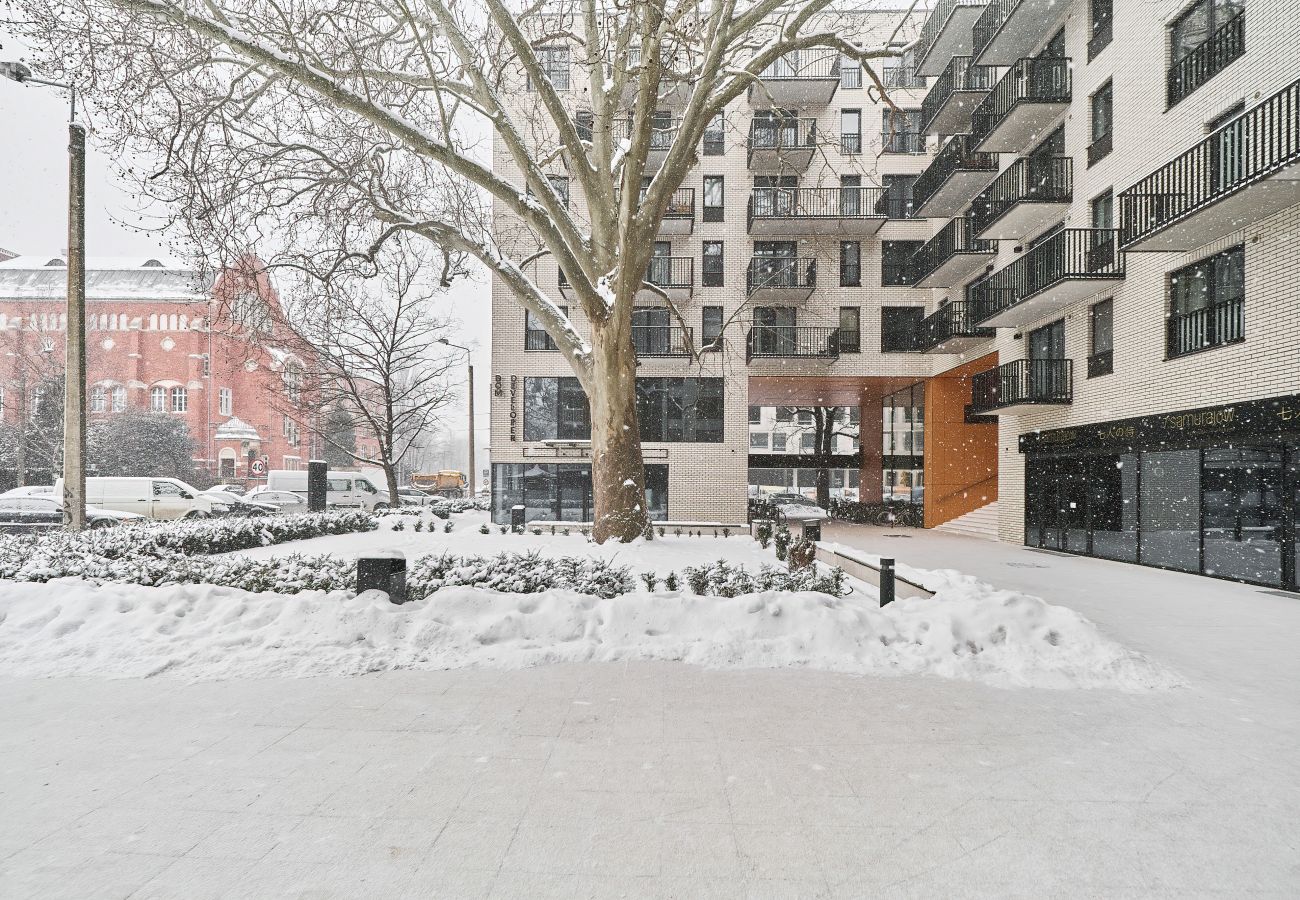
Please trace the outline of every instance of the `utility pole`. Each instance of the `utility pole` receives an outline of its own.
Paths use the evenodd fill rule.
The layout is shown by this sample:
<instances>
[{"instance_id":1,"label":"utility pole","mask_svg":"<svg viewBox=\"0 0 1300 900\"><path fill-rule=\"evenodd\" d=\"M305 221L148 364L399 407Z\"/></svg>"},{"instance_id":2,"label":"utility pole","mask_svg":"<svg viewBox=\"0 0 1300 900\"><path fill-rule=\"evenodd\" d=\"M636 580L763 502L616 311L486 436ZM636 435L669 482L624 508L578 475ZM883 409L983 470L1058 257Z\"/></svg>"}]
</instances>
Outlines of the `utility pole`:
<instances>
[{"instance_id":1,"label":"utility pole","mask_svg":"<svg viewBox=\"0 0 1300 900\"><path fill-rule=\"evenodd\" d=\"M438 342L449 347L461 350L466 353L468 368L468 390L467 394L468 414L468 480L467 485L470 499L474 499L477 495L477 482L475 452L475 432L474 383L474 372L470 348L452 343L445 338L437 338Z\"/></svg>"},{"instance_id":2,"label":"utility pole","mask_svg":"<svg viewBox=\"0 0 1300 900\"><path fill-rule=\"evenodd\" d=\"M63 523L66 530L80 531L85 527L85 460L86 438L85 252L84 241L85 173L85 128L76 121L76 90L74 85L34 78L29 67L18 62L0 62L0 75L21 84L31 83L64 89L70 91L67 291L64 408L63 479Z\"/></svg>"}]
</instances>

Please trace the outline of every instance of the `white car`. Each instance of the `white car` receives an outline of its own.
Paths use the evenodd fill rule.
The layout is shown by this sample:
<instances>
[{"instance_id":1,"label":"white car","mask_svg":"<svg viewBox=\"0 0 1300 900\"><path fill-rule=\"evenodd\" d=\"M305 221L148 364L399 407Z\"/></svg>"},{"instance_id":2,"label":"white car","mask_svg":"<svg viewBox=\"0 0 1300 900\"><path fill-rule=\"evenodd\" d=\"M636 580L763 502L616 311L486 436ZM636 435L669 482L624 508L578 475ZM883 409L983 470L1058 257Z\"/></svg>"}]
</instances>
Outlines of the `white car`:
<instances>
[{"instance_id":1,"label":"white car","mask_svg":"<svg viewBox=\"0 0 1300 900\"><path fill-rule=\"evenodd\" d=\"M262 487L253 490L244 495L243 499L247 502L273 506L281 513L304 513L309 511L309 506L306 498L291 491L280 491Z\"/></svg>"},{"instance_id":2,"label":"white car","mask_svg":"<svg viewBox=\"0 0 1300 900\"><path fill-rule=\"evenodd\" d=\"M404 506L424 506L432 504L440 499L426 493L418 488L410 487L398 487L398 498Z\"/></svg>"},{"instance_id":3,"label":"white car","mask_svg":"<svg viewBox=\"0 0 1300 900\"><path fill-rule=\"evenodd\" d=\"M27 486L17 487L4 492L0 497L54 497L54 485L29 485Z\"/></svg>"},{"instance_id":4,"label":"white car","mask_svg":"<svg viewBox=\"0 0 1300 900\"><path fill-rule=\"evenodd\" d=\"M808 498L801 495L791 494L773 494L770 499L775 504L779 519L788 522L821 522L830 519L830 514Z\"/></svg>"},{"instance_id":5,"label":"white car","mask_svg":"<svg viewBox=\"0 0 1300 900\"><path fill-rule=\"evenodd\" d=\"M34 533L62 528L63 524L62 504L51 497L33 496L0 496L0 533ZM87 528L97 529L131 521L143 521L144 517L136 514L87 506L85 510Z\"/></svg>"}]
</instances>

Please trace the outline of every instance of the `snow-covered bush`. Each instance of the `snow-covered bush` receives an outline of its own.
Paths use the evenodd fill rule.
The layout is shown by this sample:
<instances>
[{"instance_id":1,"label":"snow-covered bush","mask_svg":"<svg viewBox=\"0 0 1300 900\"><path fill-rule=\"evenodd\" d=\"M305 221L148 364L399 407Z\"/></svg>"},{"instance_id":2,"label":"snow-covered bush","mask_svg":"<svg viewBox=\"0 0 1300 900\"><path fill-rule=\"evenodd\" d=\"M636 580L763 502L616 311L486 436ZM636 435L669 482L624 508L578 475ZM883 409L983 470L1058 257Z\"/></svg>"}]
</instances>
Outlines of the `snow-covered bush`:
<instances>
[{"instance_id":1,"label":"snow-covered bush","mask_svg":"<svg viewBox=\"0 0 1300 900\"><path fill-rule=\"evenodd\" d=\"M604 560L572 557L545 558L536 552L524 553L505 553L490 557L471 556L459 557L449 554L432 555L419 558L408 571L408 597L421 599L445 586L472 586L512 593L529 593L558 588L570 589L582 593L607 598L631 592L634 588L634 579L628 567L615 566Z\"/></svg>"},{"instance_id":2,"label":"snow-covered bush","mask_svg":"<svg viewBox=\"0 0 1300 900\"><path fill-rule=\"evenodd\" d=\"M820 574L815 566L788 572L764 564L756 574L720 560L705 566L685 568L683 573L688 588L695 594L729 597L764 591L816 591L841 597L846 593L845 574L838 567Z\"/></svg>"}]
</instances>

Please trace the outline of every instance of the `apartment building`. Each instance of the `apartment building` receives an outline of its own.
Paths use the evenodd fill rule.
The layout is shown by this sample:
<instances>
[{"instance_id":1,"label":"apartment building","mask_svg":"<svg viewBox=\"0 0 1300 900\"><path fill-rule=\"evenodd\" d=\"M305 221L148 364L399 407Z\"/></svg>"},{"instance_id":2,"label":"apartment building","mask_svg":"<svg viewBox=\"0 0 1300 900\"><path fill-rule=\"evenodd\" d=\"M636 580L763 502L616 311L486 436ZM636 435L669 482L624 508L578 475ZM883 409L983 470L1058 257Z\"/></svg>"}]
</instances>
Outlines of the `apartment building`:
<instances>
[{"instance_id":1,"label":"apartment building","mask_svg":"<svg viewBox=\"0 0 1300 900\"><path fill-rule=\"evenodd\" d=\"M1300 318L1295 287L1300 265L1300 25L1285 0L1116 3L1111 0L943 0L925 13L906 63L883 73L899 114L887 108L856 66L826 55L784 61L708 132L697 171L688 176L664 225L648 278L673 293L715 351L700 364L679 353L677 327L650 298L637 316L645 378L699 379L674 401L692 407L706 428L660 428L643 435L656 517L739 520L748 486L802 489L802 468L856 469L859 498L921 500L927 526L995 511L996 537L1030 545L1279 586L1297 586L1296 510L1300 497ZM494 287L493 473L500 504L528 497L529 516L589 517L582 491L581 426L529 428L581 409L581 392L563 381L566 367L499 284ZM859 445L776 467L756 437L781 407L857 407ZM894 20L863 15L864 34ZM664 109L663 140L672 140L672 109Z\"/></svg>"}]
</instances>

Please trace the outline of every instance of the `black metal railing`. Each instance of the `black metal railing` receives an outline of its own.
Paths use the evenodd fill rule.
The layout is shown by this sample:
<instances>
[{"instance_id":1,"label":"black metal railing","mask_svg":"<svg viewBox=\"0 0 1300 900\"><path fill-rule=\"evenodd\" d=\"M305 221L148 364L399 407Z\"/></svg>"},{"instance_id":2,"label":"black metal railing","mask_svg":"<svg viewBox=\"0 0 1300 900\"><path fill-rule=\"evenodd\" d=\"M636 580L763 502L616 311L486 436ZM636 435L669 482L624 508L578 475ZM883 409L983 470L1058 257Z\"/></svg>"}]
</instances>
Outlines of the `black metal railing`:
<instances>
[{"instance_id":1,"label":"black metal railing","mask_svg":"<svg viewBox=\"0 0 1300 900\"><path fill-rule=\"evenodd\" d=\"M895 60L892 65L884 65L881 69L881 81L886 88L895 89L909 89L924 88L926 83L925 78L915 74L913 66L904 64L902 60Z\"/></svg>"},{"instance_id":2,"label":"black metal railing","mask_svg":"<svg viewBox=\"0 0 1300 900\"><path fill-rule=\"evenodd\" d=\"M1070 280L1117 280L1125 277L1124 254L1117 248L1118 231L1113 229L1063 229L1027 251L1013 263L970 287L970 297L977 322L982 322L1063 281Z\"/></svg>"},{"instance_id":3,"label":"black metal railing","mask_svg":"<svg viewBox=\"0 0 1300 900\"><path fill-rule=\"evenodd\" d=\"M958 171L978 172L997 172L999 167L998 154L972 152L973 141L970 134L960 134L952 137L940 150L934 159L916 180L913 187L913 199L917 208L921 208Z\"/></svg>"},{"instance_id":4,"label":"black metal railing","mask_svg":"<svg viewBox=\"0 0 1300 900\"><path fill-rule=\"evenodd\" d=\"M1300 79L1217 130L1206 139L1120 194L1120 216L1124 245L1142 238L1242 187L1300 161Z\"/></svg>"},{"instance_id":5,"label":"black metal railing","mask_svg":"<svg viewBox=\"0 0 1300 900\"><path fill-rule=\"evenodd\" d=\"M671 195L663 216L665 220L671 219L680 220L693 220L695 216L695 190L691 188L680 188Z\"/></svg>"},{"instance_id":6,"label":"black metal railing","mask_svg":"<svg viewBox=\"0 0 1300 900\"><path fill-rule=\"evenodd\" d=\"M913 51L917 68L923 65L952 13L959 6L979 6L984 0L941 0L931 10L923 26Z\"/></svg>"},{"instance_id":7,"label":"black metal railing","mask_svg":"<svg viewBox=\"0 0 1300 900\"><path fill-rule=\"evenodd\" d=\"M977 239L970 216L963 216L952 220L913 254L909 262L911 271L910 282L915 284L931 274L950 259L959 254L994 254L997 242Z\"/></svg>"},{"instance_id":8,"label":"black metal railing","mask_svg":"<svg viewBox=\"0 0 1300 900\"><path fill-rule=\"evenodd\" d=\"M689 356L692 351L692 329L676 325L639 325L633 324L631 328L634 349L638 357L666 357Z\"/></svg>"},{"instance_id":9,"label":"black metal railing","mask_svg":"<svg viewBox=\"0 0 1300 900\"><path fill-rule=\"evenodd\" d=\"M666 152L671 146L674 141L680 125L680 119L655 116L651 120L651 126L650 139L648 148L650 152ZM630 139L632 134L633 121L630 117L615 120L613 131L615 139Z\"/></svg>"},{"instance_id":10,"label":"black metal railing","mask_svg":"<svg viewBox=\"0 0 1300 900\"><path fill-rule=\"evenodd\" d=\"M548 333L544 329L529 328L525 328L525 350L530 351L552 351L557 350L557 347Z\"/></svg>"},{"instance_id":11,"label":"black metal railing","mask_svg":"<svg viewBox=\"0 0 1300 900\"><path fill-rule=\"evenodd\" d=\"M817 270L815 258L787 258L754 256L748 264L746 282L748 295L762 289L814 289L816 285Z\"/></svg>"},{"instance_id":12,"label":"black metal railing","mask_svg":"<svg viewBox=\"0 0 1300 900\"><path fill-rule=\"evenodd\" d=\"M1188 313L1170 316L1167 321L1167 356L1171 358L1193 353L1200 350L1244 339L1244 297L1216 303Z\"/></svg>"},{"instance_id":13,"label":"black metal railing","mask_svg":"<svg viewBox=\"0 0 1300 900\"><path fill-rule=\"evenodd\" d=\"M1010 67L972 114L971 132L978 144L996 129L1020 103L1069 103L1071 99L1072 83L1069 58L1057 57L1022 59Z\"/></svg>"},{"instance_id":14,"label":"black metal railing","mask_svg":"<svg viewBox=\"0 0 1300 900\"><path fill-rule=\"evenodd\" d=\"M896 194L887 187L884 194L876 203L875 208L876 212L890 219L907 219L916 218L914 197L907 194Z\"/></svg>"},{"instance_id":15,"label":"black metal railing","mask_svg":"<svg viewBox=\"0 0 1300 900\"><path fill-rule=\"evenodd\" d=\"M1072 402L1072 359L1019 359L972 376L972 413L979 414L1014 405L1029 404L1068 404Z\"/></svg>"},{"instance_id":16,"label":"black metal railing","mask_svg":"<svg viewBox=\"0 0 1300 900\"><path fill-rule=\"evenodd\" d=\"M1108 350L1095 353L1088 356L1087 361L1087 378L1094 378L1113 373L1113 351Z\"/></svg>"},{"instance_id":17,"label":"black metal railing","mask_svg":"<svg viewBox=\"0 0 1300 900\"><path fill-rule=\"evenodd\" d=\"M769 151L780 152L814 148L818 139L816 118L778 117L780 118L756 118L752 120L748 138L748 157L751 162L756 151Z\"/></svg>"},{"instance_id":18,"label":"black metal railing","mask_svg":"<svg viewBox=\"0 0 1300 900\"><path fill-rule=\"evenodd\" d=\"M751 328L747 334L746 361L756 358L834 358L839 357L839 329L835 327L813 326L756 326Z\"/></svg>"},{"instance_id":19,"label":"black metal railing","mask_svg":"<svg viewBox=\"0 0 1300 900\"><path fill-rule=\"evenodd\" d=\"M968 56L958 56L952 58L949 64L930 89L922 103L921 112L922 131L927 131L933 121L954 93L965 91L989 91L994 87L996 80L996 68L989 66L972 65L972 58Z\"/></svg>"},{"instance_id":20,"label":"black metal railing","mask_svg":"<svg viewBox=\"0 0 1300 900\"><path fill-rule=\"evenodd\" d=\"M1244 9L1218 28L1207 40L1169 68L1167 76L1167 107L1172 107L1185 98L1244 53Z\"/></svg>"},{"instance_id":21,"label":"black metal railing","mask_svg":"<svg viewBox=\"0 0 1300 900\"><path fill-rule=\"evenodd\" d=\"M960 337L991 338L996 332L992 329L980 328L976 326L970 302L965 301L954 301L940 308L922 321L918 329L917 342L918 348L924 351L931 350L952 339Z\"/></svg>"},{"instance_id":22,"label":"black metal railing","mask_svg":"<svg viewBox=\"0 0 1300 900\"><path fill-rule=\"evenodd\" d=\"M976 234L981 233L1017 205L1023 203L1069 203L1072 198L1072 157L1021 158L1008 168L981 194L972 203L971 217Z\"/></svg>"},{"instance_id":23,"label":"black metal railing","mask_svg":"<svg viewBox=\"0 0 1300 900\"><path fill-rule=\"evenodd\" d=\"M985 8L973 27L972 34L972 54L976 59L980 56L992 41L1006 20L1022 0L992 0Z\"/></svg>"},{"instance_id":24,"label":"black metal railing","mask_svg":"<svg viewBox=\"0 0 1300 900\"><path fill-rule=\"evenodd\" d=\"M837 52L821 50L808 51L788 53L767 66L759 75L760 80L766 81L794 79L819 79L840 81L841 60Z\"/></svg>"},{"instance_id":25,"label":"black metal railing","mask_svg":"<svg viewBox=\"0 0 1300 900\"><path fill-rule=\"evenodd\" d=\"M690 288L694 281L694 257L676 257L658 256L652 258L647 267L645 282L664 289L679 289Z\"/></svg>"},{"instance_id":26,"label":"black metal railing","mask_svg":"<svg viewBox=\"0 0 1300 900\"><path fill-rule=\"evenodd\" d=\"M846 218L867 219L880 217L875 208L883 193L883 187L840 187L836 188L754 188L748 205L748 221L750 225L757 219L818 218Z\"/></svg>"},{"instance_id":27,"label":"black metal railing","mask_svg":"<svg viewBox=\"0 0 1300 900\"><path fill-rule=\"evenodd\" d=\"M1087 148L1087 152L1088 166L1090 167L1109 155L1112 151L1113 147L1113 132L1106 132L1093 141Z\"/></svg>"},{"instance_id":28,"label":"black metal railing","mask_svg":"<svg viewBox=\"0 0 1300 900\"><path fill-rule=\"evenodd\" d=\"M893 154L921 154L926 152L926 135L918 132L902 131L887 131L882 131L882 152Z\"/></svg>"}]
</instances>

